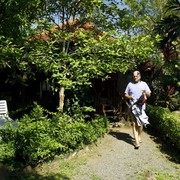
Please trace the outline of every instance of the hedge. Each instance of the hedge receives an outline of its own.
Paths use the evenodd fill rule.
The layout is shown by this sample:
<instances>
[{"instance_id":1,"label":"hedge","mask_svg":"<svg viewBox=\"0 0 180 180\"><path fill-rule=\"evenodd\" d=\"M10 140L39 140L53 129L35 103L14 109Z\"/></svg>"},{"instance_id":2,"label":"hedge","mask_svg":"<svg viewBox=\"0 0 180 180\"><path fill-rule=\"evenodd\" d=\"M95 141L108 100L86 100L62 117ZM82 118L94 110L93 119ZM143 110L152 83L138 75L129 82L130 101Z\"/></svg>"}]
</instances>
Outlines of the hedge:
<instances>
[{"instance_id":1,"label":"hedge","mask_svg":"<svg viewBox=\"0 0 180 180\"><path fill-rule=\"evenodd\" d=\"M149 117L150 124L167 140L168 138L168 142L172 145L180 149L180 115L176 113L172 112L167 108L164 108L157 106L148 105L147 108L147 114Z\"/></svg>"}]
</instances>

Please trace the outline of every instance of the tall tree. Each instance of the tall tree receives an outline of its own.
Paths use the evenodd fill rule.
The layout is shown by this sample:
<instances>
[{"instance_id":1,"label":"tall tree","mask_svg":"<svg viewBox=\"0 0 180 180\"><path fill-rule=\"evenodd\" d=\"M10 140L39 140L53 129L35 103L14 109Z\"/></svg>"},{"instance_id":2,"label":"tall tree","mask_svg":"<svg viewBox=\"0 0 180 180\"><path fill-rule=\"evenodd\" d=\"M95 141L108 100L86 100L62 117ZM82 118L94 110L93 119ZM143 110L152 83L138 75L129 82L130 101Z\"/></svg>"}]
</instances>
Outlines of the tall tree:
<instances>
[{"instance_id":1,"label":"tall tree","mask_svg":"<svg viewBox=\"0 0 180 180\"><path fill-rule=\"evenodd\" d=\"M135 33L139 33L143 32L147 34L153 34L153 32L152 30L156 21L162 19L160 18L164 17L164 5L166 4L167 0L124 0L125 7L129 10L129 12L125 18L127 18L129 19L125 21L129 21L130 27L129 25L130 32Z\"/></svg>"},{"instance_id":2,"label":"tall tree","mask_svg":"<svg viewBox=\"0 0 180 180\"><path fill-rule=\"evenodd\" d=\"M34 16L38 23L28 27L32 29L26 29L26 33L36 29L40 33L39 40L37 39L38 35L32 36L23 43L18 44L15 46L8 41L9 46L12 47L11 52L14 52L14 59L9 60L9 65L16 64L21 72L28 72L34 74L33 70L34 66L38 71L43 71L49 75L53 81L57 84L56 88L59 93L59 110L63 111L64 98L66 89L79 85L90 84L90 79L99 76L105 78L107 74L119 70L124 73L129 69L134 67L139 63L151 57L154 52L153 45L154 45L149 36L143 34L139 36L119 35L119 31L114 28L117 27L115 19L118 20L118 16L125 16L128 11L119 9L115 0L109 0L108 3L100 0L55 0L39 1L37 0L37 5L39 5L41 10L35 9ZM52 25L47 27L45 22L52 23ZM59 23L57 23L57 18L59 19ZM119 23L124 23L126 21L122 21ZM24 19L28 20L28 16ZM99 24L100 29L97 28ZM33 36L35 40L33 42ZM36 1L34 0L32 4Z\"/></svg>"},{"instance_id":3,"label":"tall tree","mask_svg":"<svg viewBox=\"0 0 180 180\"><path fill-rule=\"evenodd\" d=\"M37 65L41 69L43 69L46 73L50 74L53 81L57 83L57 89L59 92L59 110L63 112L64 96L64 91L67 89L71 89L78 85L90 85L91 79L99 77L106 78L108 73L111 73L117 71L125 72L130 69L135 67L139 63L145 61L147 58L152 57L154 44L150 40L150 36L141 36L131 37L127 35L122 36L118 36L118 34L113 34L103 33L98 30L94 27L88 24L88 29L85 28L87 24L79 26L79 20L76 27L73 23L74 32L63 31L59 30L47 33L48 37L45 41L40 40L40 45L35 47L37 48L32 51L32 59L33 63Z\"/></svg>"}]
</instances>

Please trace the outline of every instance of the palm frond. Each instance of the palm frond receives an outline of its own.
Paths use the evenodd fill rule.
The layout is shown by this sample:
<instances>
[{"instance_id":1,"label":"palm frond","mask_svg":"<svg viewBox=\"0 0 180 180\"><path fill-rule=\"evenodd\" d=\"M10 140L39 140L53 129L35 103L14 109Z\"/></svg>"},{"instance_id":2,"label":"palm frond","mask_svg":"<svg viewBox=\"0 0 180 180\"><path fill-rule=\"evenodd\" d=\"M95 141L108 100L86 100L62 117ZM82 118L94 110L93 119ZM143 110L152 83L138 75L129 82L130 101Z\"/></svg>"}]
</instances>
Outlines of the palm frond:
<instances>
[{"instance_id":1,"label":"palm frond","mask_svg":"<svg viewBox=\"0 0 180 180\"><path fill-rule=\"evenodd\" d=\"M165 7L167 10L168 11L172 11L176 13L176 12L179 13L180 16L180 1L178 0L169 0L166 5Z\"/></svg>"}]
</instances>

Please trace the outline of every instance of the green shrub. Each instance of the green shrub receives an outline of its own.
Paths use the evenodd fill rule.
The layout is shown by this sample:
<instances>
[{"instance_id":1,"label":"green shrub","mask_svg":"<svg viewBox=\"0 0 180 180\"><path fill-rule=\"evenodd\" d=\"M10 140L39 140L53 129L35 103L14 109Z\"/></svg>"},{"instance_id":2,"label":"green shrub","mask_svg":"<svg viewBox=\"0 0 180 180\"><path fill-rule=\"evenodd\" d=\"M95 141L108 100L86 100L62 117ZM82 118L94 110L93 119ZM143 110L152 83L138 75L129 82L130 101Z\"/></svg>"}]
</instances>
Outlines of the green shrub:
<instances>
[{"instance_id":1,"label":"green shrub","mask_svg":"<svg viewBox=\"0 0 180 180\"><path fill-rule=\"evenodd\" d=\"M19 163L23 165L36 165L39 163L52 158L56 155L63 155L78 149L82 148L84 144L89 144L96 141L99 137L106 133L108 128L108 122L106 118L102 117L97 117L87 122L84 120L84 116L76 115L71 117L65 113L51 113L46 111L41 107L35 103L35 106L29 115L25 115L20 119L16 121L18 124L18 129L6 128L0 131L0 135L2 135L0 153L5 149L10 148L9 153L5 155L5 153L0 155L0 159L5 159L9 158L14 159Z\"/></svg>"},{"instance_id":2,"label":"green shrub","mask_svg":"<svg viewBox=\"0 0 180 180\"><path fill-rule=\"evenodd\" d=\"M88 121L86 124L86 129L84 129L84 144L89 144L95 142L96 140L107 132L109 125L109 123L107 119L101 116L97 116L96 118L91 121Z\"/></svg>"},{"instance_id":3,"label":"green shrub","mask_svg":"<svg viewBox=\"0 0 180 180\"><path fill-rule=\"evenodd\" d=\"M13 125L9 123L7 123L2 127L0 129L0 162L6 162L7 164L11 164L14 159L15 150L14 146L16 134L17 129L13 127Z\"/></svg>"},{"instance_id":4,"label":"green shrub","mask_svg":"<svg viewBox=\"0 0 180 180\"><path fill-rule=\"evenodd\" d=\"M34 164L38 162L44 161L44 160L53 156L54 156L59 149L63 149L63 145L57 142L51 135L52 130L51 129L51 121L47 116L43 114L43 110L40 106L36 106L30 114L29 116L25 115L19 120L17 134L15 142L16 156L16 160L21 161L25 164Z\"/></svg>"},{"instance_id":5,"label":"green shrub","mask_svg":"<svg viewBox=\"0 0 180 180\"><path fill-rule=\"evenodd\" d=\"M62 115L57 113L52 117L53 131L53 135L57 140L59 142L64 145L65 149L68 151L72 151L72 150L81 148L84 144L88 144L94 142L99 137L107 132L108 126L108 121L106 118L98 116L90 121L87 122L83 119L74 119L74 117L70 117L69 115L64 114Z\"/></svg>"},{"instance_id":6,"label":"green shrub","mask_svg":"<svg viewBox=\"0 0 180 180\"><path fill-rule=\"evenodd\" d=\"M82 133L82 129L84 129L85 125L83 120L79 121L76 121L71 117L65 114L56 113L52 118L52 125L51 123L52 134L53 138L55 138L57 142L63 144L65 152L71 151L79 147L82 141L83 134Z\"/></svg>"},{"instance_id":7,"label":"green shrub","mask_svg":"<svg viewBox=\"0 0 180 180\"><path fill-rule=\"evenodd\" d=\"M147 109L147 113L150 118L149 117L150 124L162 134L165 139L169 138L168 139L171 144L175 146L179 149L180 149L180 115L178 114L173 113L167 108L165 108L148 105Z\"/></svg>"},{"instance_id":8,"label":"green shrub","mask_svg":"<svg viewBox=\"0 0 180 180\"><path fill-rule=\"evenodd\" d=\"M8 142L6 142L0 141L0 162L7 162L5 163L10 164L14 159L15 150L14 147L14 143L12 141Z\"/></svg>"}]
</instances>

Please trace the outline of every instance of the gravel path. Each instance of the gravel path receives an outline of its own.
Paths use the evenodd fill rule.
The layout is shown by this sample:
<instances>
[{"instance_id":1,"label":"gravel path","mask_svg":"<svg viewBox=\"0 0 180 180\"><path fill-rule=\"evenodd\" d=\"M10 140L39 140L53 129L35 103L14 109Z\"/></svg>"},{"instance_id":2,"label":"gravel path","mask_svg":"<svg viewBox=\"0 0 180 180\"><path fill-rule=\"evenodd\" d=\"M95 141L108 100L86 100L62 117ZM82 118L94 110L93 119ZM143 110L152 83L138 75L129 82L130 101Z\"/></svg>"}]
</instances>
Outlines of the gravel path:
<instances>
[{"instance_id":1,"label":"gravel path","mask_svg":"<svg viewBox=\"0 0 180 180\"><path fill-rule=\"evenodd\" d=\"M137 150L135 150L133 145L132 130L130 127L124 127L122 128L116 128L111 131L98 141L96 145L87 146L85 149L79 152L74 156L71 155L69 158L63 161L66 165L66 169L64 169L64 165L61 166L58 158L52 162L45 164L41 168L41 172L37 173L44 176L46 174L48 178L50 174L59 175L61 176L53 179L80 180L139 180L180 180L180 164L170 161L169 156L161 151L160 145L154 141L154 137L145 132L143 133L141 147Z\"/></svg>"},{"instance_id":2,"label":"gravel path","mask_svg":"<svg viewBox=\"0 0 180 180\"><path fill-rule=\"evenodd\" d=\"M144 132L142 138L143 142L138 150L134 150L133 143L132 132L131 128L120 128L111 132L102 139L98 144L98 146L89 149L88 156L84 164L80 165L76 169L77 174L73 176L72 180L130 180L145 179L152 180L156 179L155 174L159 173L168 174L167 179L180 179L180 165L169 161L166 155L161 152L158 145L155 143L150 135ZM82 157L83 155L79 155Z\"/></svg>"}]
</instances>

